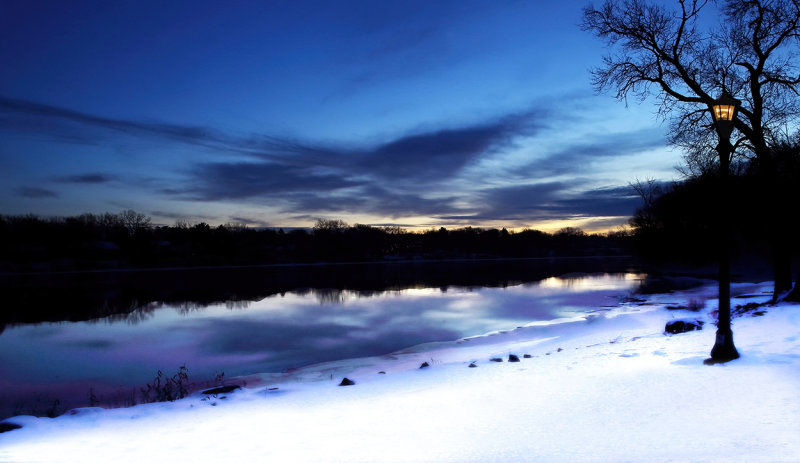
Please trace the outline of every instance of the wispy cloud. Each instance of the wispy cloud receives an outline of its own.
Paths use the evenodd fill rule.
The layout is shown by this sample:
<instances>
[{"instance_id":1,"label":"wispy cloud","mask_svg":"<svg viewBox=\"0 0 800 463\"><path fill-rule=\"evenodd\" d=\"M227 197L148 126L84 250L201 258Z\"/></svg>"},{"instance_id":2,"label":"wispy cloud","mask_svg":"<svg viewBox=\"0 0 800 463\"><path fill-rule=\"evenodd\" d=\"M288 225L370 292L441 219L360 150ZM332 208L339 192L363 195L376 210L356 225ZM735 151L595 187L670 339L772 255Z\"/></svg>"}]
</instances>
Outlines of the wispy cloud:
<instances>
[{"instance_id":1,"label":"wispy cloud","mask_svg":"<svg viewBox=\"0 0 800 463\"><path fill-rule=\"evenodd\" d=\"M438 129L410 134L385 143L363 153L356 161L353 167L367 173L387 179L441 180L455 174L471 162L479 158L510 147L518 137L532 135L542 128L545 118L540 113L524 112L461 127Z\"/></svg>"},{"instance_id":2,"label":"wispy cloud","mask_svg":"<svg viewBox=\"0 0 800 463\"><path fill-rule=\"evenodd\" d=\"M55 180L62 183L87 184L101 184L110 182L116 180L116 176L102 173L88 173L84 174L61 176L55 177Z\"/></svg>"},{"instance_id":3,"label":"wispy cloud","mask_svg":"<svg viewBox=\"0 0 800 463\"><path fill-rule=\"evenodd\" d=\"M209 127L174 124L159 122L131 120L98 116L79 111L23 100L0 97L0 130L32 133L51 140L87 144L108 144L108 139L116 135L163 142L179 143L212 149L221 154L235 152L266 158L271 155L278 155L294 152L298 149L292 142L266 136L234 136Z\"/></svg>"},{"instance_id":4,"label":"wispy cloud","mask_svg":"<svg viewBox=\"0 0 800 463\"><path fill-rule=\"evenodd\" d=\"M152 188L165 198L196 202L235 202L265 206L298 216L319 216L339 213L360 214L397 218L425 215L443 221L523 221L591 216L630 216L638 201L625 186L582 191L581 180L574 174L590 172L593 159L609 159L663 146L659 133L645 130L595 137L593 142L568 143L527 165L502 175L494 172L494 179L505 177L509 185L487 187L479 176L467 185L462 176L465 170L549 131L553 118L543 111L523 111L456 126L440 126L402 134L371 146L324 143L259 134L233 134L211 128L109 118L26 101L0 97L0 129L31 131L47 136L82 133L78 138L100 144L113 134L207 148L214 158L183 159L180 167L173 171L169 186L162 185ZM50 177L54 182L87 185L127 181L122 175L90 171L86 173ZM17 194L29 198L57 197L59 193L41 187L17 188ZM553 180L569 174L569 180ZM258 218L246 222L259 223Z\"/></svg>"},{"instance_id":5,"label":"wispy cloud","mask_svg":"<svg viewBox=\"0 0 800 463\"><path fill-rule=\"evenodd\" d=\"M15 189L17 195L25 198L36 199L55 198L60 195L55 191L39 187L23 186Z\"/></svg>"},{"instance_id":6,"label":"wispy cloud","mask_svg":"<svg viewBox=\"0 0 800 463\"><path fill-rule=\"evenodd\" d=\"M333 196L322 194L303 193L286 198L290 201L291 207L299 210L337 213L358 212L398 218L410 216L426 216L450 213L455 213L460 210L453 205L457 197L429 198L421 194L406 192L396 192L388 190L377 185L369 185L345 195Z\"/></svg>"},{"instance_id":7,"label":"wispy cloud","mask_svg":"<svg viewBox=\"0 0 800 463\"><path fill-rule=\"evenodd\" d=\"M258 197L268 197L290 193L303 192L329 193L341 189L357 186L363 183L329 173L317 172L312 168L306 168L267 162L243 162L241 163L202 163L192 169L192 186L182 190L193 198L205 201L239 199Z\"/></svg>"},{"instance_id":8,"label":"wispy cloud","mask_svg":"<svg viewBox=\"0 0 800 463\"><path fill-rule=\"evenodd\" d=\"M593 136L591 142L578 142L564 141L560 147L546 151L544 155L529 164L517 169L517 172L524 172L525 179L546 179L558 176L589 172L596 167L596 161L604 161L617 157L624 157L653 149L662 148L664 144L663 136L660 131L653 129L644 129L626 132L601 134Z\"/></svg>"},{"instance_id":9,"label":"wispy cloud","mask_svg":"<svg viewBox=\"0 0 800 463\"><path fill-rule=\"evenodd\" d=\"M553 204L549 209L555 213L589 216L629 216L633 214L636 208L640 206L641 200L630 186L618 186L594 189L582 192L572 197L560 199Z\"/></svg>"},{"instance_id":10,"label":"wispy cloud","mask_svg":"<svg viewBox=\"0 0 800 463\"><path fill-rule=\"evenodd\" d=\"M463 221L499 221L516 222L529 220L533 217L543 220L570 220L583 217L597 216L610 217L626 217L631 215L639 205L639 200L632 188L625 186L607 187L575 192L575 188L581 185L580 180L570 182L547 182L538 184L492 188L478 192L483 200L474 214L441 216L441 219Z\"/></svg>"},{"instance_id":11,"label":"wispy cloud","mask_svg":"<svg viewBox=\"0 0 800 463\"><path fill-rule=\"evenodd\" d=\"M150 123L131 121L97 116L73 110L23 100L0 97L0 109L15 116L14 120L2 119L3 126L19 129L28 129L41 132L43 127L39 124L35 124L31 127L26 127L25 123L30 121L18 118L21 114L39 118L37 122L52 120L66 120L122 132L166 137L181 141L209 139L214 137L206 128L157 123Z\"/></svg>"}]
</instances>

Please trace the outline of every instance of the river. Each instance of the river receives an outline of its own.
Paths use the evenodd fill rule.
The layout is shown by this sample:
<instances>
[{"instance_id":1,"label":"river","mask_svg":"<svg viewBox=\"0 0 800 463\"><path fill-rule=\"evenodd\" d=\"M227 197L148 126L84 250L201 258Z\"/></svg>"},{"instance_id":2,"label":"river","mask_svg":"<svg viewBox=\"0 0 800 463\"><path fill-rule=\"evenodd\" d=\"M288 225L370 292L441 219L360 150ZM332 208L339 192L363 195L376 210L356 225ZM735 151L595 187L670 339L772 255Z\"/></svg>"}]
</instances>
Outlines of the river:
<instances>
[{"instance_id":1,"label":"river","mask_svg":"<svg viewBox=\"0 0 800 463\"><path fill-rule=\"evenodd\" d=\"M25 277L6 283L15 290L5 289L16 310L6 313L0 337L0 418L20 414L55 415L77 406L126 406L139 401L139 390L153 380L159 370L170 377L185 365L192 381L204 382L224 373L225 377L279 371L331 360L387 354L419 343L453 340L531 323L578 315L614 305L640 290L647 277L624 260L541 260L407 264L311 266L281 268L184 270Z\"/></svg>"}]
</instances>

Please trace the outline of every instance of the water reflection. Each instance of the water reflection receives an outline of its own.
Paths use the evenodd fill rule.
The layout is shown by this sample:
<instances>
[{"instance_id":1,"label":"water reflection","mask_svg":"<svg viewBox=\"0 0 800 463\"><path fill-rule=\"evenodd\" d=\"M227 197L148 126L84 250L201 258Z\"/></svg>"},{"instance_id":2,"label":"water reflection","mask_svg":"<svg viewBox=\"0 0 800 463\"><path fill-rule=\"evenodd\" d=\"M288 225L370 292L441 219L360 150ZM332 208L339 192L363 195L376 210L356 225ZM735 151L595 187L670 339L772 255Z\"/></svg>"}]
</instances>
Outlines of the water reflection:
<instances>
[{"instance_id":1,"label":"water reflection","mask_svg":"<svg viewBox=\"0 0 800 463\"><path fill-rule=\"evenodd\" d=\"M453 288L507 287L569 273L574 271L614 273L627 272L632 263L627 258L579 259L537 259L502 261L432 262L410 263L302 266L117 272L102 272L48 275L5 275L0 278L0 290L4 296L7 310L0 312L0 327L28 323L89 320L130 313L139 309L148 310L148 304L161 303L198 308L223 304L247 306L249 302L294 291L302 293L302 288L330 288L330 294L321 295L322 304L338 296L337 291L351 291L361 297L388 292L424 288L439 288L443 293Z\"/></svg>"},{"instance_id":2,"label":"water reflection","mask_svg":"<svg viewBox=\"0 0 800 463\"><path fill-rule=\"evenodd\" d=\"M560 290L583 291L591 289L620 289L627 288L631 282L639 283L644 281L647 275L642 273L630 273L616 274L612 276L608 274L597 275L581 273L573 273L556 277L552 277L544 279L536 284L543 287L560 289Z\"/></svg>"},{"instance_id":3,"label":"water reflection","mask_svg":"<svg viewBox=\"0 0 800 463\"><path fill-rule=\"evenodd\" d=\"M244 299L241 291L227 291L232 299L215 302L198 298L157 301L137 297L135 307L127 306L125 313L116 313L86 321L11 325L0 336L0 379L5 392L0 398L0 416L23 412L18 406L33 394L50 394L65 404L83 407L90 386L96 395L121 390L129 391L150 381L157 370L172 372L185 363L192 379L212 378L223 371L228 377L259 372L273 372L329 360L386 354L420 343L451 340L553 319L611 304L636 289L642 275L623 273L571 274L511 286L509 277L493 288L474 284L422 286L414 283L408 288L357 289L332 286L313 287L303 286Z\"/></svg>"}]
</instances>

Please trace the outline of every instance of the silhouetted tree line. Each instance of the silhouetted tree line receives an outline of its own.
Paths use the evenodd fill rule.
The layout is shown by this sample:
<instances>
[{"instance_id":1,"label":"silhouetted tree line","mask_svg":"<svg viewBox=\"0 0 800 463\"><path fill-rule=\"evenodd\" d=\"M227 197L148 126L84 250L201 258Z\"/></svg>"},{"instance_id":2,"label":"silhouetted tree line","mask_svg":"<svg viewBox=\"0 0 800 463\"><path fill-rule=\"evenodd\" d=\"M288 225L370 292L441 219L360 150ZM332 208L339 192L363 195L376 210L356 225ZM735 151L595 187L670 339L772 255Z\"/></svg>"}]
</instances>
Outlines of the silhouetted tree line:
<instances>
[{"instance_id":1,"label":"silhouetted tree line","mask_svg":"<svg viewBox=\"0 0 800 463\"><path fill-rule=\"evenodd\" d=\"M729 196L722 197L718 174L715 169L709 169L667 186L651 181L634 184L643 200L643 205L635 213L630 222L634 233L634 246L644 257L661 262L682 262L700 265L716 262L719 255L720 233L730 233L733 237L732 258L742 266L761 265L771 269L778 288L792 288L791 266L797 255L798 247L795 220L800 211L800 141L779 144L772 150L770 172L764 172L763 164L756 159L740 161L733 169L729 178ZM732 211L731 229L720 230L721 205L726 202L730 205L727 210Z\"/></svg>"},{"instance_id":2,"label":"silhouetted tree line","mask_svg":"<svg viewBox=\"0 0 800 463\"><path fill-rule=\"evenodd\" d=\"M62 218L42 218L35 216L0 216L0 270L8 272L23 271L52 271L82 269L282 264L301 263L539 257L622 255L629 253L630 236L623 232L600 235L583 233L580 229L566 228L553 234L532 230L516 232L468 227L448 230L444 228L422 232L409 232L398 227L376 227L357 224L351 226L340 220L319 220L312 229L257 229L235 224L219 225L177 223L173 226L153 226L149 217L134 211L125 211L119 214L91 214Z\"/></svg>"}]
</instances>

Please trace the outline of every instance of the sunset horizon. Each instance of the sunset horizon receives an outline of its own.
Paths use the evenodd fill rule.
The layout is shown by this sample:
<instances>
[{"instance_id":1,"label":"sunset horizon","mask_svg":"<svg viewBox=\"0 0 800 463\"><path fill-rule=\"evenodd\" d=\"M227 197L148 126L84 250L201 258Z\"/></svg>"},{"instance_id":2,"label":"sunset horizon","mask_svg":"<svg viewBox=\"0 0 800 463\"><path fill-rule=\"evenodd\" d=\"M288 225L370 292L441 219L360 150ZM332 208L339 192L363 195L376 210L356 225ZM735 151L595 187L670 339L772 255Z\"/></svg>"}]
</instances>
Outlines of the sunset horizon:
<instances>
[{"instance_id":1,"label":"sunset horizon","mask_svg":"<svg viewBox=\"0 0 800 463\"><path fill-rule=\"evenodd\" d=\"M349 223L391 225L410 229L476 227L554 231L568 226L598 233L624 227L641 201L629 185L645 178L665 182L677 179L681 153L668 147L666 134L650 103L626 107L608 95L596 95L588 71L602 62L603 46L579 27L580 5L497 4L446 2L432 5L407 2L389 7L354 1L336 7L322 3L227 5L142 2L94 8L89 4L40 3L4 5L1 20L6 39L0 47L0 57L7 65L0 75L0 153L1 163L0 215L34 214L45 217L137 210L165 226L181 221L214 225L237 223L255 227L312 227L317 219L340 219Z\"/></svg>"}]
</instances>

